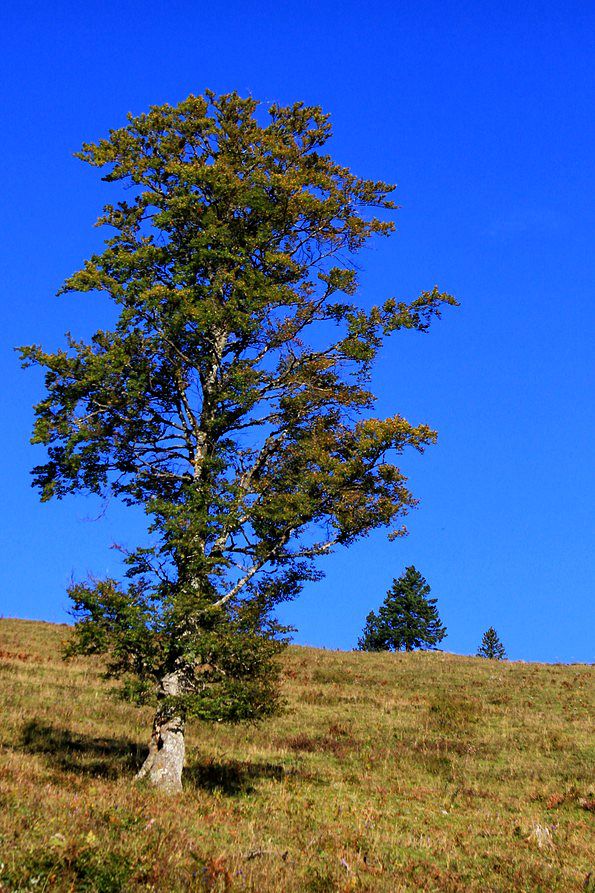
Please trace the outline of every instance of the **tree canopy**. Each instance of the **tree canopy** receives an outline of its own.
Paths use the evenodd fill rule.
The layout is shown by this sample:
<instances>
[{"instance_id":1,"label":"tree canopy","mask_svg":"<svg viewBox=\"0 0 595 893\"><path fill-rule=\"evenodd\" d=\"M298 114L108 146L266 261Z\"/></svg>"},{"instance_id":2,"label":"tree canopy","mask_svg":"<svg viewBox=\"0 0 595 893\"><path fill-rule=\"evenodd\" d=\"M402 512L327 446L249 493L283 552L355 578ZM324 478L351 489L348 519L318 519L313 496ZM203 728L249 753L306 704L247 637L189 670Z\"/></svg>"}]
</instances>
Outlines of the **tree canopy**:
<instances>
[{"instance_id":1,"label":"tree canopy","mask_svg":"<svg viewBox=\"0 0 595 893\"><path fill-rule=\"evenodd\" d=\"M383 526L392 537L402 532L397 521L416 503L394 459L408 446L421 451L437 437L427 424L412 424L399 415L375 419L369 382L372 366L385 337L403 328L424 332L443 307L457 302L435 288L409 301L392 297L366 309L355 302L358 281L351 258L373 235L386 236L394 230L392 185L355 176L324 151L331 134L330 118L317 107L272 105L264 116L253 98L205 93L172 105L155 106L95 143L85 144L77 157L105 172L103 179L116 187L118 200L105 206L98 223L111 231L104 248L68 278L60 292L105 292L118 309L117 323L83 341L68 335L65 348L51 353L36 345L20 349L25 364L45 369L45 397L37 404L33 441L47 447L47 459L33 471L43 501L82 491L144 507L148 520L148 539L128 554L126 578L77 583L71 590L78 621L73 651L106 653L110 671L123 679L126 691L140 700L157 696L159 722L173 722L180 735L187 715L211 719L254 719L275 709L274 658L282 632L270 613L281 600L297 596L304 582L320 576L314 560Z\"/></svg>"},{"instance_id":2,"label":"tree canopy","mask_svg":"<svg viewBox=\"0 0 595 893\"><path fill-rule=\"evenodd\" d=\"M425 579L413 566L409 566L398 579L394 579L385 599L378 612L369 612L364 630L358 644L358 649L368 651L410 651L416 648L432 648L438 645L446 635L446 629L441 623L436 606L437 600L428 598L430 588Z\"/></svg>"}]
</instances>

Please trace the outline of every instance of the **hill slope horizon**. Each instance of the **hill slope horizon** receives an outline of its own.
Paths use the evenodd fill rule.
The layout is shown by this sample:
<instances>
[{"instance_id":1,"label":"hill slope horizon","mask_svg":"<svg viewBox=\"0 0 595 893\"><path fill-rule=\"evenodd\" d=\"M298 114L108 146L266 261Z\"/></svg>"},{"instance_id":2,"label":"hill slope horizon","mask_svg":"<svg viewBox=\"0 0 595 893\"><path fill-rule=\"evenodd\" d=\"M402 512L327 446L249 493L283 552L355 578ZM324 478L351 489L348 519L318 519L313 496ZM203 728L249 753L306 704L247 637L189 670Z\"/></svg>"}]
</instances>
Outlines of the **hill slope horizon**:
<instances>
[{"instance_id":1,"label":"hill slope horizon","mask_svg":"<svg viewBox=\"0 0 595 893\"><path fill-rule=\"evenodd\" d=\"M507 657L506 662L510 664L527 664L543 666L582 666L591 667L595 666L594 662L567 660L541 660L525 658L517 658L511 659ZM44 625L65 629L72 629L75 622L53 621L35 618L0 615L0 620L10 621ZM300 649L300 648L327 653L346 654L351 654L359 649L355 647L351 648L342 648L320 645L313 645L306 642L291 642L290 648ZM454 651L439 647L426 650L455 657L476 659L477 655Z\"/></svg>"}]
</instances>

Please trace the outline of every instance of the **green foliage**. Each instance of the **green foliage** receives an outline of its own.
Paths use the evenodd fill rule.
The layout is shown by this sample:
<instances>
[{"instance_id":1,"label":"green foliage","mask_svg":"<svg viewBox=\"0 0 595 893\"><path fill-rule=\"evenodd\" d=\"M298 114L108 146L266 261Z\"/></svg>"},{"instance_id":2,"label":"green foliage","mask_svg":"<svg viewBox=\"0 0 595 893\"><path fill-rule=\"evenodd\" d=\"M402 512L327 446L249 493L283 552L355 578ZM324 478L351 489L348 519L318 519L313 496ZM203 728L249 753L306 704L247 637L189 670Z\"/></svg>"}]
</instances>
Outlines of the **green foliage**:
<instances>
[{"instance_id":1,"label":"green foliage","mask_svg":"<svg viewBox=\"0 0 595 893\"><path fill-rule=\"evenodd\" d=\"M65 349L50 353L35 345L21 348L23 363L45 369L45 397L37 404L33 441L47 448L47 460L33 471L43 501L83 491L145 507L149 539L126 556L127 578L77 584L71 589L78 632L70 653L105 653L109 672L124 679L124 691L140 703L158 692L164 679L174 674L182 686L174 701L161 690L161 706L211 719L259 717L275 707L273 663L283 632L272 618L276 604L298 594L304 581L316 578L315 559L382 526L398 536L396 521L416 503L394 459L408 446L421 451L437 437L427 425L413 425L398 415L382 420L370 416L375 400L367 388L373 362L385 337L399 329L425 330L443 306L457 303L435 288L408 302L391 298L367 311L352 301L358 286L350 256L374 236L392 232L390 184L358 178L322 150L332 134L328 116L315 106L269 107L267 122L253 99L209 93L152 109L79 152L79 158L100 169L122 198L106 206L98 223L111 229L104 248L68 279L61 292L104 292L119 312L113 330L98 330L87 343L68 336Z\"/></svg>"},{"instance_id":2,"label":"green foliage","mask_svg":"<svg viewBox=\"0 0 595 893\"><path fill-rule=\"evenodd\" d=\"M432 648L439 644L446 635L446 628L442 625L436 607L436 599L429 599L430 588L425 579L414 567L410 565L401 577L394 579L393 584L378 612L370 612L366 619L366 624L362 636L358 641L358 650L371 651L410 651L416 648Z\"/></svg>"},{"instance_id":3,"label":"green foliage","mask_svg":"<svg viewBox=\"0 0 595 893\"><path fill-rule=\"evenodd\" d=\"M121 695L138 704L155 703L158 693L160 711L166 713L179 712L205 720L234 722L262 718L275 712L280 703L277 685L279 670L275 657L285 645L287 629L268 616L268 608L258 596L247 600L233 599L218 607L207 604L193 617L200 634L187 636L184 648L180 642L177 649L178 661L190 669L185 680L182 693L176 696L164 696L155 686L168 664L172 641L180 629L177 612L164 611L162 604L152 610L131 584L125 593L114 580L98 581L94 586L74 585L69 591L74 604L73 613L78 618L73 635L64 651L66 658L81 654L102 653L106 655L107 675L122 678Z\"/></svg>"},{"instance_id":4,"label":"green foliage","mask_svg":"<svg viewBox=\"0 0 595 893\"><path fill-rule=\"evenodd\" d=\"M477 652L477 656L489 659L506 660L506 655L505 648L500 640L496 631L492 626L483 634L482 641Z\"/></svg>"}]
</instances>

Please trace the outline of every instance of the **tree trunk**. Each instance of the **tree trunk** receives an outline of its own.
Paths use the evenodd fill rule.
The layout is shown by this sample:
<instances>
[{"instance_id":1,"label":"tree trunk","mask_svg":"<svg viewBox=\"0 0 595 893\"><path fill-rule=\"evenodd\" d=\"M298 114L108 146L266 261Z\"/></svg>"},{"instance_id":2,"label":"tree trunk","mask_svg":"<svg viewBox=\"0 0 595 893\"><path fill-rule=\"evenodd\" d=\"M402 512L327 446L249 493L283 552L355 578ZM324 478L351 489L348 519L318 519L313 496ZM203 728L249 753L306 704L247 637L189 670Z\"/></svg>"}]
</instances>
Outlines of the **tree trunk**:
<instances>
[{"instance_id":1,"label":"tree trunk","mask_svg":"<svg viewBox=\"0 0 595 893\"><path fill-rule=\"evenodd\" d=\"M136 778L139 780L147 777L154 786L166 793L176 793L182 790L182 776L185 752L185 718L181 715L172 715L158 708L154 721L148 755ZM179 695L180 689L178 673L170 673L162 680L160 694L162 698L168 695Z\"/></svg>"}]
</instances>

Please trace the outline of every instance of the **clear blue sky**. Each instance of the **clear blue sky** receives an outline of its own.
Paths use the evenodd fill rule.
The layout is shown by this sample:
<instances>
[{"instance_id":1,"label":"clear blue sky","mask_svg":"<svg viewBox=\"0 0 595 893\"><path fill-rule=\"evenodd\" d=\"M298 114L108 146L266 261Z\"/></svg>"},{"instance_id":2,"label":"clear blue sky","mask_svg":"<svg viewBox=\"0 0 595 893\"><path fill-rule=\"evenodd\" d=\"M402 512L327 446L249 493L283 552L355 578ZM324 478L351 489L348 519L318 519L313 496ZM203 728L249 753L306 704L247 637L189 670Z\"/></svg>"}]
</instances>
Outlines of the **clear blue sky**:
<instances>
[{"instance_id":1,"label":"clear blue sky","mask_svg":"<svg viewBox=\"0 0 595 893\"><path fill-rule=\"evenodd\" d=\"M70 153L151 104L178 101L191 92L237 90L265 101L319 103L333 115L333 154L360 174L398 183L398 234L360 255L364 301L395 295L409 297L437 283L462 301L427 336L403 333L390 342L374 380L380 409L430 423L440 431L439 443L423 457L407 456L402 463L422 504L409 518L410 537L389 545L381 533L325 561L326 577L283 612L299 628L295 641L330 647L353 648L368 611L378 606L393 578L412 562L427 578L449 632L446 650L473 654L485 628L495 626L513 659L581 662L593 659L595 552L594 386L595 276L593 179L595 156L595 6L589 3L397 2L281 2L110 0L79 2L5 1L0 16L0 64L3 87L1 265L2 271L1 390L3 495L0 614L65 621L69 578L117 571L118 558L110 542L135 543L140 522L114 503L101 518L98 503L78 497L42 507L30 487L29 468L42 458L42 449L29 446L33 402L42 394L40 376L20 370L12 346L35 341L57 348L67 328L84 336L101 323L104 305L91 296L54 298L60 284L99 243L102 234L91 225L111 191L96 174Z\"/></svg>"}]
</instances>

